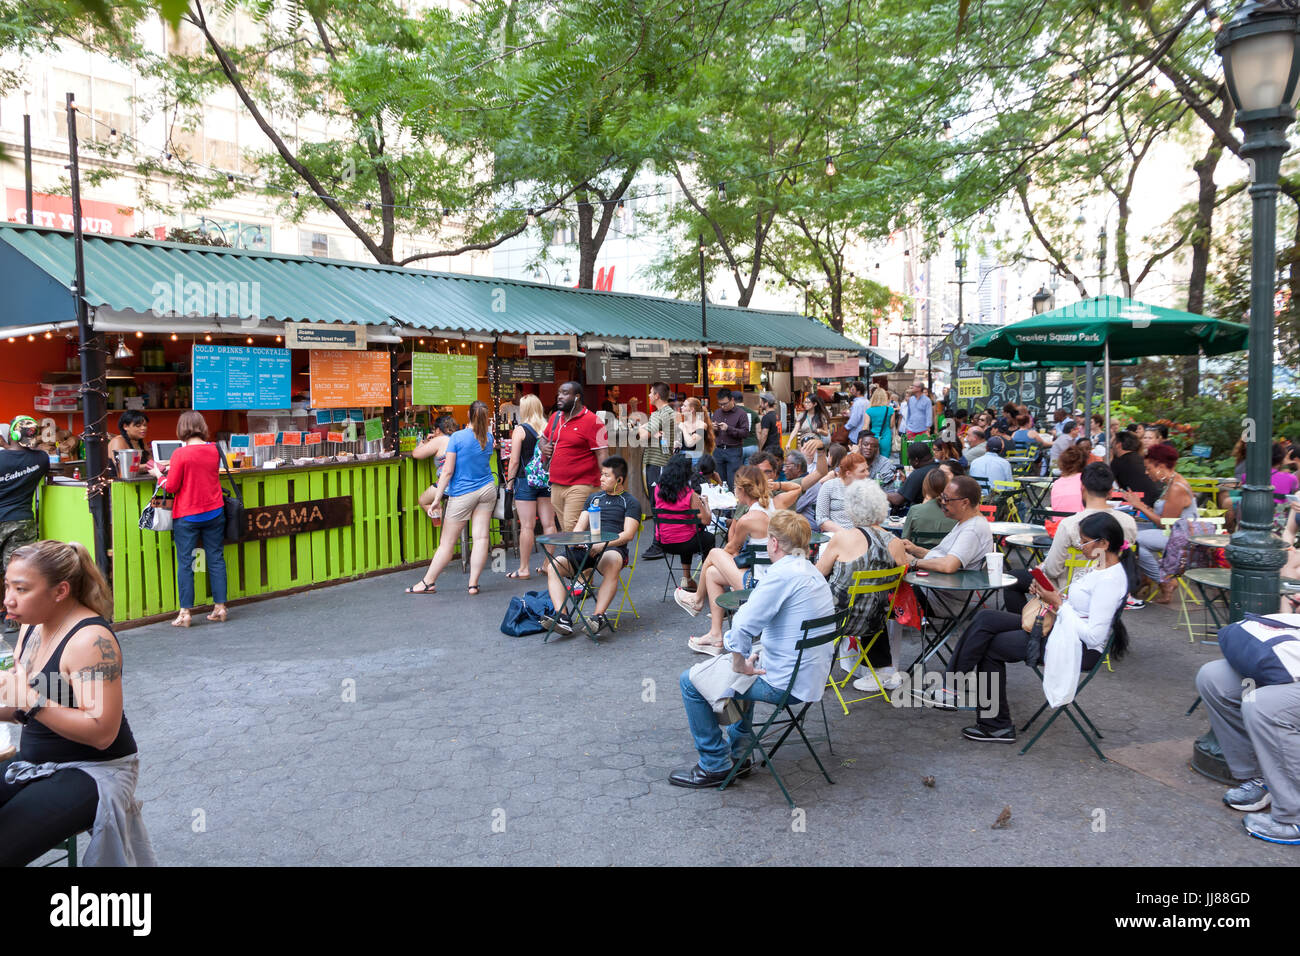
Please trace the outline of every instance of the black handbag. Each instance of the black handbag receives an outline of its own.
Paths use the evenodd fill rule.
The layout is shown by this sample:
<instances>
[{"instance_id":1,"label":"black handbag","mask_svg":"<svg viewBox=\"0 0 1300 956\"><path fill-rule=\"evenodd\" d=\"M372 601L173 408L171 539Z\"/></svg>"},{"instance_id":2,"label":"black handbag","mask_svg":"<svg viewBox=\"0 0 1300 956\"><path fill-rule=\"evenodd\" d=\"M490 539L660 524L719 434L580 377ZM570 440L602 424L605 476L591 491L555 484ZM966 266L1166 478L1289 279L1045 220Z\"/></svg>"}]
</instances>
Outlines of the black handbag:
<instances>
[{"instance_id":1,"label":"black handbag","mask_svg":"<svg viewBox=\"0 0 1300 956\"><path fill-rule=\"evenodd\" d=\"M224 453L222 453L222 466L230 480L231 492L226 492L223 487L223 509L225 524L223 539L224 544L235 544L242 541L245 530L245 507L239 495L239 489L235 483L227 465Z\"/></svg>"}]
</instances>

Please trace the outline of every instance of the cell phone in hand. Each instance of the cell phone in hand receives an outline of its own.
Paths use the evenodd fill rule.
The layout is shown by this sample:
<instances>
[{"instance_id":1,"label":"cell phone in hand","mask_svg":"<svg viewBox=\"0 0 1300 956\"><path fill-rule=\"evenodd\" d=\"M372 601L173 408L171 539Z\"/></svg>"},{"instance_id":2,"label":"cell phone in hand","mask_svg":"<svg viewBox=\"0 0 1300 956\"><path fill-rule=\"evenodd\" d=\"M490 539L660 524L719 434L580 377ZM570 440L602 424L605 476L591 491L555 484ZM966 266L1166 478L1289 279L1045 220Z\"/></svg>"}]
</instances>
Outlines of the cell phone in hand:
<instances>
[{"instance_id":1,"label":"cell phone in hand","mask_svg":"<svg viewBox=\"0 0 1300 956\"><path fill-rule=\"evenodd\" d=\"M1036 582L1046 591L1051 591L1055 590L1054 586L1048 577L1038 568L1031 569L1031 575Z\"/></svg>"}]
</instances>

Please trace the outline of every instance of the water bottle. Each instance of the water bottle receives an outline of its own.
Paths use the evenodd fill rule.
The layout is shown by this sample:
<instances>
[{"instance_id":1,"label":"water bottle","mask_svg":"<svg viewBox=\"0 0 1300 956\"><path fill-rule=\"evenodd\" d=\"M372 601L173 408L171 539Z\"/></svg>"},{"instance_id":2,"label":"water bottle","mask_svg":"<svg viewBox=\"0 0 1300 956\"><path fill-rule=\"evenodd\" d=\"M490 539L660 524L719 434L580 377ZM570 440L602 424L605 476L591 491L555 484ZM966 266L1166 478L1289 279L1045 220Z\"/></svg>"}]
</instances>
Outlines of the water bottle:
<instances>
[{"instance_id":1,"label":"water bottle","mask_svg":"<svg viewBox=\"0 0 1300 956\"><path fill-rule=\"evenodd\" d=\"M599 540L601 533L601 516L599 507L594 501L587 507L587 512L592 540Z\"/></svg>"},{"instance_id":2,"label":"water bottle","mask_svg":"<svg viewBox=\"0 0 1300 956\"><path fill-rule=\"evenodd\" d=\"M0 672L11 670L15 663L14 652L4 641L0 640Z\"/></svg>"}]
</instances>

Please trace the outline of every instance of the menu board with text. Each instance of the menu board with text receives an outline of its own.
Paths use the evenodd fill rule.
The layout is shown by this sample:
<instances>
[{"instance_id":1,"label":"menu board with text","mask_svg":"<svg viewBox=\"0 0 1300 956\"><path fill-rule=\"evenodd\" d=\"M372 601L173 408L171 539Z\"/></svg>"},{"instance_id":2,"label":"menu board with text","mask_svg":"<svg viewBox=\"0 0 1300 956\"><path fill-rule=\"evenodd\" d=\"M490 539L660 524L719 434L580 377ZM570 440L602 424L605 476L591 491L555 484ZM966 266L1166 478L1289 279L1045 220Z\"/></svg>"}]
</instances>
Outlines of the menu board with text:
<instances>
[{"instance_id":1,"label":"menu board with text","mask_svg":"<svg viewBox=\"0 0 1300 956\"><path fill-rule=\"evenodd\" d=\"M518 359L500 359L500 367L499 382L506 384L549 383L555 380L554 360L545 359L533 359L522 358Z\"/></svg>"},{"instance_id":2,"label":"menu board with text","mask_svg":"<svg viewBox=\"0 0 1300 956\"><path fill-rule=\"evenodd\" d=\"M415 351L412 356L412 405L468 405L478 399L478 360L476 356L448 355Z\"/></svg>"},{"instance_id":3,"label":"menu board with text","mask_svg":"<svg viewBox=\"0 0 1300 956\"><path fill-rule=\"evenodd\" d=\"M696 356L692 354L677 354L655 358L641 358L617 357L606 351L590 350L586 357L586 374L588 382L603 384L650 384L660 381L670 384L698 384L698 365Z\"/></svg>"},{"instance_id":4,"label":"menu board with text","mask_svg":"<svg viewBox=\"0 0 1300 956\"><path fill-rule=\"evenodd\" d=\"M388 407L391 403L391 359L387 352L316 350L310 350L310 372L311 404L313 408Z\"/></svg>"},{"instance_id":5,"label":"menu board with text","mask_svg":"<svg viewBox=\"0 0 1300 956\"><path fill-rule=\"evenodd\" d=\"M290 408L291 354L288 349L195 344L192 348L193 390L193 407L198 410L276 410Z\"/></svg>"}]
</instances>

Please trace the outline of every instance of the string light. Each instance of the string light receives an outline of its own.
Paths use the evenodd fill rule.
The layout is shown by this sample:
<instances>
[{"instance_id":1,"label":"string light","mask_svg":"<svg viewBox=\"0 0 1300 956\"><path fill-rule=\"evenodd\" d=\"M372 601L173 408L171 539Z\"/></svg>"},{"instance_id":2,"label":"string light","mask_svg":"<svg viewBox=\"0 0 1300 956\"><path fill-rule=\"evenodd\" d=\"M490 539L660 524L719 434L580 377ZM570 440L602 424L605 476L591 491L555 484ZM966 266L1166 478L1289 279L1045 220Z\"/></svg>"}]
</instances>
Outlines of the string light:
<instances>
[{"instance_id":1,"label":"string light","mask_svg":"<svg viewBox=\"0 0 1300 956\"><path fill-rule=\"evenodd\" d=\"M246 341L248 345L252 345L254 341L253 337L249 336L248 336L246 340Z\"/></svg>"},{"instance_id":2,"label":"string light","mask_svg":"<svg viewBox=\"0 0 1300 956\"><path fill-rule=\"evenodd\" d=\"M281 334L276 336L276 341L277 343L282 342L282 338Z\"/></svg>"},{"instance_id":3,"label":"string light","mask_svg":"<svg viewBox=\"0 0 1300 956\"><path fill-rule=\"evenodd\" d=\"M205 342L211 342L212 338L211 334L205 334L204 338Z\"/></svg>"},{"instance_id":4,"label":"string light","mask_svg":"<svg viewBox=\"0 0 1300 956\"><path fill-rule=\"evenodd\" d=\"M372 208L372 204L369 200L364 203L364 208L366 212L370 212Z\"/></svg>"},{"instance_id":5,"label":"string light","mask_svg":"<svg viewBox=\"0 0 1300 956\"><path fill-rule=\"evenodd\" d=\"M833 176L836 174L837 170L832 157L827 156L825 160L825 175L829 176Z\"/></svg>"},{"instance_id":6,"label":"string light","mask_svg":"<svg viewBox=\"0 0 1300 956\"><path fill-rule=\"evenodd\" d=\"M1223 28L1223 23L1217 12L1211 7L1207 3L1206 8L1207 21L1212 31L1217 34Z\"/></svg>"},{"instance_id":7,"label":"string light","mask_svg":"<svg viewBox=\"0 0 1300 956\"><path fill-rule=\"evenodd\" d=\"M44 338L49 341L53 337L51 332L48 331L44 333Z\"/></svg>"},{"instance_id":8,"label":"string light","mask_svg":"<svg viewBox=\"0 0 1300 956\"><path fill-rule=\"evenodd\" d=\"M31 334L27 335L27 339L30 343L35 341L35 336Z\"/></svg>"},{"instance_id":9,"label":"string light","mask_svg":"<svg viewBox=\"0 0 1300 956\"><path fill-rule=\"evenodd\" d=\"M533 209L529 208L527 211L526 221L528 226L531 227L535 226L537 222L537 218Z\"/></svg>"},{"instance_id":10,"label":"string light","mask_svg":"<svg viewBox=\"0 0 1300 956\"><path fill-rule=\"evenodd\" d=\"M178 336L176 333L172 333L170 337L171 341L176 341L178 340Z\"/></svg>"},{"instance_id":11,"label":"string light","mask_svg":"<svg viewBox=\"0 0 1300 956\"><path fill-rule=\"evenodd\" d=\"M945 119L942 124L942 135L945 141L950 141L954 136L952 125L949 120Z\"/></svg>"},{"instance_id":12,"label":"string light","mask_svg":"<svg viewBox=\"0 0 1300 956\"><path fill-rule=\"evenodd\" d=\"M135 333L135 337L139 339L144 337L143 336L143 332L138 330Z\"/></svg>"},{"instance_id":13,"label":"string light","mask_svg":"<svg viewBox=\"0 0 1300 956\"><path fill-rule=\"evenodd\" d=\"M1084 89L1084 81L1082 75L1077 71L1071 72L1071 79L1073 83L1073 86L1076 91Z\"/></svg>"},{"instance_id":14,"label":"string light","mask_svg":"<svg viewBox=\"0 0 1300 956\"><path fill-rule=\"evenodd\" d=\"M727 201L726 182L719 182L717 186L717 197L722 203Z\"/></svg>"},{"instance_id":15,"label":"string light","mask_svg":"<svg viewBox=\"0 0 1300 956\"><path fill-rule=\"evenodd\" d=\"M235 180L233 173L227 173L226 179L228 185L233 185Z\"/></svg>"}]
</instances>

